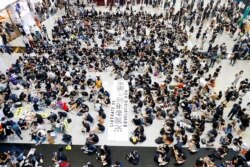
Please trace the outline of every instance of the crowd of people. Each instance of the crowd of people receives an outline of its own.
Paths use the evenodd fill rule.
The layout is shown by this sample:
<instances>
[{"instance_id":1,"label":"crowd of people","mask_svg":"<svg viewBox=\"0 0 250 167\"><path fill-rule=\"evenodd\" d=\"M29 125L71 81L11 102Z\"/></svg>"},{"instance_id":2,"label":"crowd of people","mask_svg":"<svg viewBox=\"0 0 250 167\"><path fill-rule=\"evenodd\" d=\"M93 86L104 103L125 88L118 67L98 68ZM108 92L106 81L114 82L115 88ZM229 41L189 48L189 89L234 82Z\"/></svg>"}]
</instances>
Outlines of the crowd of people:
<instances>
[{"instance_id":1,"label":"crowd of people","mask_svg":"<svg viewBox=\"0 0 250 167\"><path fill-rule=\"evenodd\" d=\"M215 146L219 140L221 146L217 148L213 154L197 160L196 167L203 166L213 166L215 159L222 159L227 153L230 146L234 145L241 154L230 161L224 163L235 166L248 160L243 156L250 151L242 152L242 138L238 137L249 127L250 118L248 114L250 103L246 106L242 105L245 95L250 91L250 83L248 78L242 78L244 71L238 72L226 92L216 90L216 81L220 75L222 66L213 68L219 58L226 58L228 51L226 43L216 44L216 38L222 34L226 33L237 40L232 50L230 63L233 67L237 59L245 59L249 57L250 49L249 37L242 27L237 26L238 20L242 17L241 10L234 1L229 0L225 3L220 1L211 1L205 6L203 0L192 1L184 0L181 4L180 10L175 11L175 1L167 1L165 7L167 12L163 14L151 14L141 10L137 11L133 10L133 6L125 10L118 8L114 11L106 12L97 11L94 7L86 9L85 5L80 3L66 3L65 7L66 14L56 20L50 37L44 25L36 29L36 33L24 34L24 41L27 53L19 57L6 72L0 72L0 83L5 86L0 87L0 103L3 115L0 122L0 140L10 140L10 136L17 136L22 140L22 131L29 131L31 138L38 146L45 142L53 144L58 136L62 137L62 141L70 148L73 136L69 134L69 127L72 120L72 115L81 117L82 132L86 137L85 143L82 149L86 154L95 154L98 150L97 145L100 140L98 134L106 132L106 118L111 102L110 93L102 84L103 79L96 73L110 73L114 80L122 79L128 81L131 107L131 115L136 115L133 119L134 128L130 141L134 144L145 142L147 138L146 129L156 121L163 121L163 126L159 132L159 137L154 140L158 145L154 159L158 166L166 166L170 160L171 154L178 165L184 164L187 157L182 149L186 146L191 153L198 153L202 144L206 147ZM98 158L103 166L111 166L111 152L109 146L102 146ZM134 165L138 164L140 155L136 150L125 157ZM187 44L192 36L201 41L201 46L194 46L190 49ZM61 148L52 160L57 164L67 160L59 160L57 155L61 155ZM209 47L205 54L201 52L207 39L209 42ZM230 103L234 103L228 115L224 111ZM90 110L90 106L94 106L94 111ZM181 60L176 64L174 63L176 59ZM205 27L205 23L209 23L209 27ZM114 164L118 167L120 162ZM198 32L193 31L197 28Z\"/></svg>"}]
</instances>

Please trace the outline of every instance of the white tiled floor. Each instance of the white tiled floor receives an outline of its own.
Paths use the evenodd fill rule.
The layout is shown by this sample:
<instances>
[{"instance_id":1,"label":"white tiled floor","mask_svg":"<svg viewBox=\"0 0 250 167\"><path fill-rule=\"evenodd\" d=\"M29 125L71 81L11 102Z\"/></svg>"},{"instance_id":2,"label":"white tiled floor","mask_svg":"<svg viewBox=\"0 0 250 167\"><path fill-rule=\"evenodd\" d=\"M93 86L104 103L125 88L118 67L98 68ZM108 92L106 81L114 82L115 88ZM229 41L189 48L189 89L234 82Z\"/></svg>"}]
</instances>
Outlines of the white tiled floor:
<instances>
[{"instance_id":1,"label":"white tiled floor","mask_svg":"<svg viewBox=\"0 0 250 167\"><path fill-rule=\"evenodd\" d=\"M250 66L250 61L238 61L233 68L229 64L229 60L222 60L220 64L222 68L221 72L216 82L216 91L221 90L225 91L234 79L234 75L241 70L245 71L243 78L247 78L250 79L250 72L249 74ZM73 144L84 144L86 135L81 133L81 118L70 112L69 117L73 120L70 126L70 130L69 134L73 135ZM137 146L156 146L154 141L159 135L159 131L162 126L163 121L158 120L154 121L153 125L145 128L145 132L148 139L143 143L136 145ZM0 56L0 70L4 71L14 62L18 55L10 55L4 54ZM112 94L113 91L112 86L114 78L109 75L107 71L100 74L103 81L104 88L108 90ZM100 144L129 146L133 145L128 141L124 142L116 142L107 140L107 132L98 135L101 139ZM217 38L216 43L220 44L226 41L229 50L233 47L234 42L227 34L223 34L222 36ZM53 25L54 20L64 14L64 10L57 12L59 13L43 23L47 26L48 31L50 32ZM11 138L9 142L18 143L30 143L29 131L23 131L24 140L20 141L17 137ZM250 132L246 130L242 135L247 143L250 145ZM158 13L163 11L160 9L152 9L151 7L143 8L148 12L153 13ZM16 46L23 46L21 37L11 43L11 45ZM243 99L243 107L245 107L250 98L249 92ZM91 114L96 118L97 114L93 108L93 104L89 104ZM190 46L200 43L192 37L190 40ZM225 116L231 108L233 102L229 102L228 106L224 112ZM132 111L132 106L130 106L130 119L134 117L134 113ZM97 10L106 11L109 10L104 7L98 7ZM129 126L131 132L135 127L130 121ZM61 143L61 136L59 135L56 140L56 143ZM108 119L109 112L109 108L105 108L106 113ZM210 70L210 73L213 73L218 64L216 64L214 68ZM210 129L212 125L207 124L206 130ZM209 44L205 44L204 50L206 50ZM178 8L180 1L177 1L176 7ZM89 73L90 76L94 76L97 74ZM138 10L140 6L136 6L135 9ZM107 119L105 123L107 125L108 121ZM225 117L226 121L229 120ZM204 1L208 3L208 0ZM49 111L53 111L50 108ZM216 138L219 139L219 137Z\"/></svg>"}]
</instances>

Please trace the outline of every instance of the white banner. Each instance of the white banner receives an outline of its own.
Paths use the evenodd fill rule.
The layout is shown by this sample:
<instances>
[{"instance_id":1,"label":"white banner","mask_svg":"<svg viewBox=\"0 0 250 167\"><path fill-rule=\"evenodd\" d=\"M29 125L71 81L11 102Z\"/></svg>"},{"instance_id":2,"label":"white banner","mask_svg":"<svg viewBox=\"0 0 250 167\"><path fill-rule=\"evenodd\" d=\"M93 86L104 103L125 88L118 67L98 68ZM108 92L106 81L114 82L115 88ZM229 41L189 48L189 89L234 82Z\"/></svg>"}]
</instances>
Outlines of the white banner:
<instances>
[{"instance_id":1,"label":"white banner","mask_svg":"<svg viewBox=\"0 0 250 167\"><path fill-rule=\"evenodd\" d=\"M129 100L128 96L129 94L129 90L128 83L125 81L114 81L113 90L111 93L111 107L109 119L108 132L108 140L113 141L128 141L129 138L128 133L128 110Z\"/></svg>"}]
</instances>

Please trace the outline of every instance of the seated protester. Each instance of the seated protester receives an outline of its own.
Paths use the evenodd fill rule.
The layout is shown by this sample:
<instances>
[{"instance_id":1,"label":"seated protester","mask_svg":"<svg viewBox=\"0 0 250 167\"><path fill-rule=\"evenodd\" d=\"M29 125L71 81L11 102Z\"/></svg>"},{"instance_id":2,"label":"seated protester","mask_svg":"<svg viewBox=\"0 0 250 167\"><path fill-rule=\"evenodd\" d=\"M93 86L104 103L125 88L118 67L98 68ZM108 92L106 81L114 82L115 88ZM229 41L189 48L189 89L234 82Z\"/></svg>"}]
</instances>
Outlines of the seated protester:
<instances>
[{"instance_id":1,"label":"seated protester","mask_svg":"<svg viewBox=\"0 0 250 167\"><path fill-rule=\"evenodd\" d=\"M130 139L130 140L133 144L137 144L139 142L144 142L146 140L146 136L144 134L144 127L143 126L139 126L134 130L133 135Z\"/></svg>"},{"instance_id":2,"label":"seated protester","mask_svg":"<svg viewBox=\"0 0 250 167\"><path fill-rule=\"evenodd\" d=\"M94 164L93 166L91 162L86 162L88 163L83 166L84 167L94 167Z\"/></svg>"},{"instance_id":3,"label":"seated protester","mask_svg":"<svg viewBox=\"0 0 250 167\"><path fill-rule=\"evenodd\" d=\"M61 98L57 98L57 99L56 103L54 107L57 108L57 107L61 109L63 108L63 102Z\"/></svg>"},{"instance_id":4,"label":"seated protester","mask_svg":"<svg viewBox=\"0 0 250 167\"><path fill-rule=\"evenodd\" d=\"M216 99L217 100L219 101L222 97L222 91L219 91L219 93Z\"/></svg>"},{"instance_id":5,"label":"seated protester","mask_svg":"<svg viewBox=\"0 0 250 167\"><path fill-rule=\"evenodd\" d=\"M169 146L166 144L164 144L158 147L157 148L156 153L159 154L168 154L169 152Z\"/></svg>"},{"instance_id":6,"label":"seated protester","mask_svg":"<svg viewBox=\"0 0 250 167\"><path fill-rule=\"evenodd\" d=\"M102 149L105 153L106 154L110 156L111 156L111 148L107 145L102 145L100 148L101 151Z\"/></svg>"},{"instance_id":7,"label":"seated protester","mask_svg":"<svg viewBox=\"0 0 250 167\"><path fill-rule=\"evenodd\" d=\"M8 118L13 118L14 116L14 114L10 111L10 107L8 103L4 103L3 112L4 116L6 116Z\"/></svg>"},{"instance_id":8,"label":"seated protester","mask_svg":"<svg viewBox=\"0 0 250 167\"><path fill-rule=\"evenodd\" d=\"M60 162L67 161L67 157L66 156L63 152L63 148L61 145L58 149L58 151L54 152L52 160L55 164L59 164Z\"/></svg>"},{"instance_id":9,"label":"seated protester","mask_svg":"<svg viewBox=\"0 0 250 167\"><path fill-rule=\"evenodd\" d=\"M111 163L111 156L105 154L101 156L101 161L102 167L110 167Z\"/></svg>"},{"instance_id":10,"label":"seated protester","mask_svg":"<svg viewBox=\"0 0 250 167\"><path fill-rule=\"evenodd\" d=\"M158 166L162 165L161 166L167 165L170 159L169 158L169 149L168 145L164 144L164 145L158 147L154 156L154 160L158 165Z\"/></svg>"},{"instance_id":11,"label":"seated protester","mask_svg":"<svg viewBox=\"0 0 250 167\"><path fill-rule=\"evenodd\" d=\"M213 129L209 131L207 135L208 138L207 139L206 143L208 146L213 145L213 141L214 143L216 136L217 138L218 133L216 129Z\"/></svg>"},{"instance_id":12,"label":"seated protester","mask_svg":"<svg viewBox=\"0 0 250 167\"><path fill-rule=\"evenodd\" d=\"M88 137L86 139L86 143L95 144L97 144L99 141L99 137L94 133L90 133Z\"/></svg>"},{"instance_id":13,"label":"seated protester","mask_svg":"<svg viewBox=\"0 0 250 167\"><path fill-rule=\"evenodd\" d=\"M217 159L223 159L227 154L229 150L227 146L223 146L221 147L220 147L215 150L214 151L211 157L213 157Z\"/></svg>"},{"instance_id":14,"label":"seated protester","mask_svg":"<svg viewBox=\"0 0 250 167\"><path fill-rule=\"evenodd\" d=\"M159 108L156 112L156 118L162 120L166 118L166 112L160 108L160 110Z\"/></svg>"},{"instance_id":15,"label":"seated protester","mask_svg":"<svg viewBox=\"0 0 250 167\"><path fill-rule=\"evenodd\" d=\"M197 159L195 163L195 167L204 167L205 165L205 163L203 159L202 158L198 158L200 159Z\"/></svg>"},{"instance_id":16,"label":"seated protester","mask_svg":"<svg viewBox=\"0 0 250 167\"><path fill-rule=\"evenodd\" d=\"M19 100L21 101L25 101L27 97L27 95L23 92L21 92L19 96Z\"/></svg>"},{"instance_id":17,"label":"seated protester","mask_svg":"<svg viewBox=\"0 0 250 167\"><path fill-rule=\"evenodd\" d=\"M39 106L38 102L34 102L33 107L34 111L40 111L41 110Z\"/></svg>"},{"instance_id":18,"label":"seated protester","mask_svg":"<svg viewBox=\"0 0 250 167\"><path fill-rule=\"evenodd\" d=\"M100 148L100 150L98 154L97 155L97 160L101 160L102 166L105 167L109 167L111 164L111 152L110 148L106 145L102 145Z\"/></svg>"},{"instance_id":19,"label":"seated protester","mask_svg":"<svg viewBox=\"0 0 250 167\"><path fill-rule=\"evenodd\" d=\"M33 116L33 120L31 124L32 125L35 123L39 124L43 124L44 122L43 117L39 114L33 113L32 116Z\"/></svg>"},{"instance_id":20,"label":"seated protester","mask_svg":"<svg viewBox=\"0 0 250 167\"><path fill-rule=\"evenodd\" d=\"M102 108L98 111L98 115L102 117L104 119L106 119L106 115L103 109Z\"/></svg>"},{"instance_id":21,"label":"seated protester","mask_svg":"<svg viewBox=\"0 0 250 167\"><path fill-rule=\"evenodd\" d=\"M82 147L81 146L81 150L85 151L83 152L90 155L91 155L95 154L97 150L97 148L95 144L87 143Z\"/></svg>"},{"instance_id":22,"label":"seated protester","mask_svg":"<svg viewBox=\"0 0 250 167\"><path fill-rule=\"evenodd\" d=\"M89 108L88 105L84 104L82 104L81 107L82 111L87 112L89 112Z\"/></svg>"},{"instance_id":23,"label":"seated protester","mask_svg":"<svg viewBox=\"0 0 250 167\"><path fill-rule=\"evenodd\" d=\"M69 107L66 102L63 102L63 105L61 109L67 112L70 110Z\"/></svg>"},{"instance_id":24,"label":"seated protester","mask_svg":"<svg viewBox=\"0 0 250 167\"><path fill-rule=\"evenodd\" d=\"M90 131L90 125L87 121L83 121L82 124L83 124L83 128L82 133L89 133Z\"/></svg>"},{"instance_id":25,"label":"seated protester","mask_svg":"<svg viewBox=\"0 0 250 167\"><path fill-rule=\"evenodd\" d=\"M187 141L186 140L185 129L182 127L177 127L174 134L178 140L182 140L183 139L182 143L183 141L183 145L185 145Z\"/></svg>"},{"instance_id":26,"label":"seated protester","mask_svg":"<svg viewBox=\"0 0 250 167\"><path fill-rule=\"evenodd\" d=\"M53 123L55 133L56 132L61 133L65 132L64 131L63 127L64 129L63 125L64 126L62 122L59 120L57 120L57 121Z\"/></svg>"},{"instance_id":27,"label":"seated protester","mask_svg":"<svg viewBox=\"0 0 250 167\"><path fill-rule=\"evenodd\" d=\"M124 167L121 162L117 161L116 160L115 164L112 165L112 167Z\"/></svg>"},{"instance_id":28,"label":"seated protester","mask_svg":"<svg viewBox=\"0 0 250 167\"><path fill-rule=\"evenodd\" d=\"M144 115L143 124L146 126L152 125L153 121L153 119L151 115L152 114L147 114L145 117Z\"/></svg>"},{"instance_id":29,"label":"seated protester","mask_svg":"<svg viewBox=\"0 0 250 167\"><path fill-rule=\"evenodd\" d=\"M233 143L238 149L241 149L241 147L243 143L242 137L237 137L239 138L234 138Z\"/></svg>"},{"instance_id":30,"label":"seated protester","mask_svg":"<svg viewBox=\"0 0 250 167\"><path fill-rule=\"evenodd\" d=\"M78 98L75 102L71 103L70 110L73 111L78 111L80 107L82 110L83 108L82 109L83 102L82 98ZM88 106L86 105L84 105L84 109L87 110L88 110Z\"/></svg>"},{"instance_id":31,"label":"seated protester","mask_svg":"<svg viewBox=\"0 0 250 167\"><path fill-rule=\"evenodd\" d=\"M111 151L110 147L106 145L102 145L99 150L99 152L97 158L98 159L100 159L100 156L106 154L104 155L111 156Z\"/></svg>"},{"instance_id":32,"label":"seated protester","mask_svg":"<svg viewBox=\"0 0 250 167\"><path fill-rule=\"evenodd\" d=\"M16 94L12 94L9 96L9 100L10 100L14 103L18 102L19 100L19 99Z\"/></svg>"},{"instance_id":33,"label":"seated protester","mask_svg":"<svg viewBox=\"0 0 250 167\"><path fill-rule=\"evenodd\" d=\"M39 163L37 157L35 155L31 154L29 156L25 158L23 162L24 162L23 165L23 167L29 167L38 166Z\"/></svg>"},{"instance_id":34,"label":"seated protester","mask_svg":"<svg viewBox=\"0 0 250 167\"><path fill-rule=\"evenodd\" d=\"M58 118L57 114L51 112L49 116L46 118L51 122L49 123L53 123L56 122Z\"/></svg>"},{"instance_id":35,"label":"seated protester","mask_svg":"<svg viewBox=\"0 0 250 167\"><path fill-rule=\"evenodd\" d=\"M88 92L84 91L82 93L82 97L84 101L87 101L88 100L88 96L89 96ZM84 89L85 89L85 88L84 87Z\"/></svg>"},{"instance_id":36,"label":"seated protester","mask_svg":"<svg viewBox=\"0 0 250 167\"><path fill-rule=\"evenodd\" d=\"M211 167L209 166L213 167L216 166L214 162L214 159L213 159L208 156L204 156L206 157L201 158L196 161L195 167L202 167L206 166Z\"/></svg>"},{"instance_id":37,"label":"seated protester","mask_svg":"<svg viewBox=\"0 0 250 167\"><path fill-rule=\"evenodd\" d=\"M3 152L5 153L0 153L0 166L7 166L8 163L11 162L11 157L9 153L7 152Z\"/></svg>"},{"instance_id":38,"label":"seated protester","mask_svg":"<svg viewBox=\"0 0 250 167\"><path fill-rule=\"evenodd\" d=\"M8 166L11 164L9 164L11 161L11 156L9 152L2 152L4 153L0 153L0 166Z\"/></svg>"},{"instance_id":39,"label":"seated protester","mask_svg":"<svg viewBox=\"0 0 250 167\"><path fill-rule=\"evenodd\" d=\"M133 105L134 111L137 115L138 114L141 112L141 108L143 107L143 103L140 99L134 107Z\"/></svg>"},{"instance_id":40,"label":"seated protester","mask_svg":"<svg viewBox=\"0 0 250 167\"><path fill-rule=\"evenodd\" d=\"M50 98L46 97L44 98L44 102L48 108L51 104L52 102L52 100Z\"/></svg>"},{"instance_id":41,"label":"seated protester","mask_svg":"<svg viewBox=\"0 0 250 167\"><path fill-rule=\"evenodd\" d=\"M159 154L158 160L157 163L159 167L166 167L170 160L170 156L167 154Z\"/></svg>"},{"instance_id":42,"label":"seated protester","mask_svg":"<svg viewBox=\"0 0 250 167\"><path fill-rule=\"evenodd\" d=\"M169 145L173 143L174 139L173 135L171 134L163 134L163 143Z\"/></svg>"},{"instance_id":43,"label":"seated protester","mask_svg":"<svg viewBox=\"0 0 250 167\"><path fill-rule=\"evenodd\" d=\"M240 155L238 155L234 156L231 160L232 161L226 161L226 165L230 166L239 167L244 165L246 160Z\"/></svg>"},{"instance_id":44,"label":"seated protester","mask_svg":"<svg viewBox=\"0 0 250 167\"><path fill-rule=\"evenodd\" d=\"M41 145L45 140L46 142L46 132L44 130L40 130L38 131L37 131L34 137L35 142L36 140L36 145Z\"/></svg>"},{"instance_id":45,"label":"seated protester","mask_svg":"<svg viewBox=\"0 0 250 167\"><path fill-rule=\"evenodd\" d=\"M104 111L100 110L102 111L99 111L99 115L97 119L100 124L104 124L106 117L106 113L105 115Z\"/></svg>"},{"instance_id":46,"label":"seated protester","mask_svg":"<svg viewBox=\"0 0 250 167\"><path fill-rule=\"evenodd\" d=\"M99 123L98 122L97 127L96 127L90 132L97 133L103 133L105 130L105 126Z\"/></svg>"},{"instance_id":47,"label":"seated protester","mask_svg":"<svg viewBox=\"0 0 250 167\"><path fill-rule=\"evenodd\" d=\"M180 165L184 163L186 159L186 157L184 153L182 152L178 152L180 153L176 153L175 156L176 164Z\"/></svg>"},{"instance_id":48,"label":"seated protester","mask_svg":"<svg viewBox=\"0 0 250 167\"><path fill-rule=\"evenodd\" d=\"M188 148L191 153L195 153L198 152L200 147L199 138L198 138L193 135L192 139L189 141L189 147Z\"/></svg>"},{"instance_id":49,"label":"seated protester","mask_svg":"<svg viewBox=\"0 0 250 167\"><path fill-rule=\"evenodd\" d=\"M86 113L86 116L85 113L83 118L86 122L87 121L92 124L94 124L94 118L89 114L91 113Z\"/></svg>"},{"instance_id":50,"label":"seated protester","mask_svg":"<svg viewBox=\"0 0 250 167\"><path fill-rule=\"evenodd\" d=\"M100 102L98 101L100 100L96 100L95 104L94 102L94 107L95 111L99 112L102 108L102 106Z\"/></svg>"},{"instance_id":51,"label":"seated protester","mask_svg":"<svg viewBox=\"0 0 250 167\"><path fill-rule=\"evenodd\" d=\"M22 130L27 130L29 127L29 123L24 119L20 118L17 123L20 127Z\"/></svg>"},{"instance_id":52,"label":"seated protester","mask_svg":"<svg viewBox=\"0 0 250 167\"><path fill-rule=\"evenodd\" d=\"M88 97L89 102L94 102L95 100L95 93L92 89L90 92L89 99Z\"/></svg>"},{"instance_id":53,"label":"seated protester","mask_svg":"<svg viewBox=\"0 0 250 167\"><path fill-rule=\"evenodd\" d=\"M62 139L62 141L68 145L71 145L72 141L72 136L68 134L63 134Z\"/></svg>"},{"instance_id":54,"label":"seated protester","mask_svg":"<svg viewBox=\"0 0 250 167\"><path fill-rule=\"evenodd\" d=\"M132 121L136 126L142 125L143 122L141 118L138 118L138 114L137 116L136 114Z\"/></svg>"},{"instance_id":55,"label":"seated protester","mask_svg":"<svg viewBox=\"0 0 250 167\"><path fill-rule=\"evenodd\" d=\"M135 150L133 151L127 155L126 154L126 159L131 163L134 165L138 165L140 161L140 154Z\"/></svg>"},{"instance_id":56,"label":"seated protester","mask_svg":"<svg viewBox=\"0 0 250 167\"><path fill-rule=\"evenodd\" d=\"M222 146L227 146L231 144L233 137L234 136L230 133L229 132L226 136L222 136L220 139L220 144L224 145Z\"/></svg>"},{"instance_id":57,"label":"seated protester","mask_svg":"<svg viewBox=\"0 0 250 167\"><path fill-rule=\"evenodd\" d=\"M69 94L68 89L65 83L61 82L63 83L60 83L60 87L61 85L60 90L60 91L59 95L63 97L69 97Z\"/></svg>"},{"instance_id":58,"label":"seated protester","mask_svg":"<svg viewBox=\"0 0 250 167\"><path fill-rule=\"evenodd\" d=\"M103 105L108 106L111 104L110 97L109 96L105 96L103 101Z\"/></svg>"},{"instance_id":59,"label":"seated protester","mask_svg":"<svg viewBox=\"0 0 250 167\"><path fill-rule=\"evenodd\" d=\"M59 119L63 119L67 117L69 115L67 113L63 111L59 111L58 114Z\"/></svg>"},{"instance_id":60,"label":"seated protester","mask_svg":"<svg viewBox=\"0 0 250 167\"><path fill-rule=\"evenodd\" d=\"M169 125L165 123L163 128L160 130L160 134L163 135L164 134L169 135L173 135L174 133L174 127L173 126L169 124Z\"/></svg>"}]
</instances>

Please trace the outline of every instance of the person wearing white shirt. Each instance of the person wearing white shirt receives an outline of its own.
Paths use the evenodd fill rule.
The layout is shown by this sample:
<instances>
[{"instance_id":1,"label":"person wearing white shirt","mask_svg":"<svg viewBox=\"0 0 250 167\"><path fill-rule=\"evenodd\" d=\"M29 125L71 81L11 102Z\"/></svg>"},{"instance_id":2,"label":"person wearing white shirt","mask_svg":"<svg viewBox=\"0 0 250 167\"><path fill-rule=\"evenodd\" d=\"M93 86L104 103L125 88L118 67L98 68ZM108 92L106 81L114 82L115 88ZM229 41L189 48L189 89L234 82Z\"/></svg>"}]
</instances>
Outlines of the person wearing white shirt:
<instances>
[{"instance_id":1,"label":"person wearing white shirt","mask_svg":"<svg viewBox=\"0 0 250 167\"><path fill-rule=\"evenodd\" d=\"M96 112L100 111L100 110L102 106L100 102L99 104L99 100L96 100L96 103L94 105L95 111L98 111Z\"/></svg>"}]
</instances>

